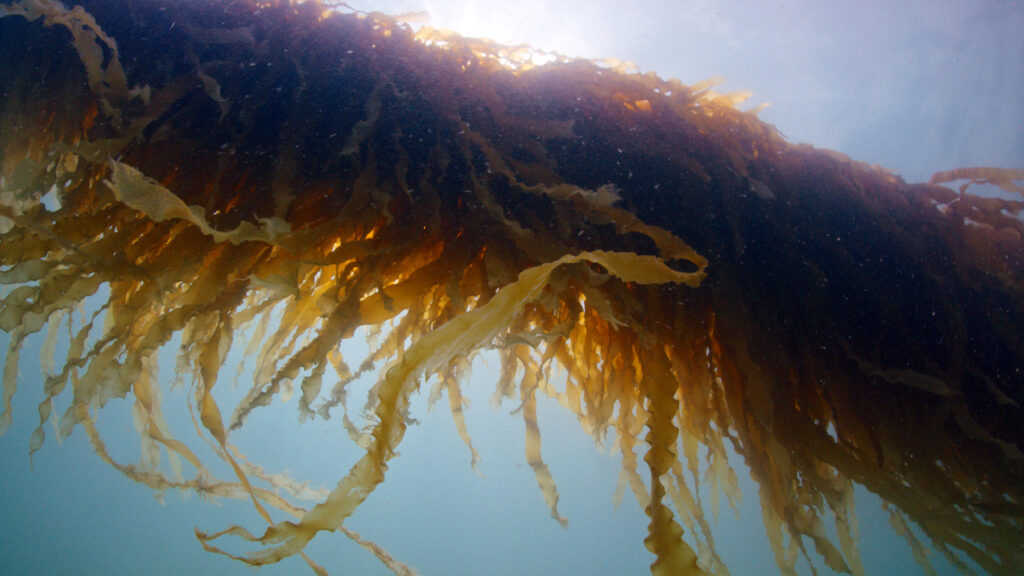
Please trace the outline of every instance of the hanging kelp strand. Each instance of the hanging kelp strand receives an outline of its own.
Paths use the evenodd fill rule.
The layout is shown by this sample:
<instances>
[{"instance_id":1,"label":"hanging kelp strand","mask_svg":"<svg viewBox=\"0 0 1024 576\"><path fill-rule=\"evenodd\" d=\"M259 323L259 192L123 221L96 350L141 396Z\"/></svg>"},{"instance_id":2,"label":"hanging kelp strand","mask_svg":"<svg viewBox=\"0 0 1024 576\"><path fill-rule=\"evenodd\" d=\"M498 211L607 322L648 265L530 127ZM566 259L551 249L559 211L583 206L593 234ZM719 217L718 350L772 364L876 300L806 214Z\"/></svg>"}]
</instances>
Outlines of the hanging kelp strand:
<instances>
[{"instance_id":1,"label":"hanging kelp strand","mask_svg":"<svg viewBox=\"0 0 1024 576\"><path fill-rule=\"evenodd\" d=\"M1017 574L1024 562L1024 198L982 198L940 186L961 179L1019 192L1020 171L974 167L939 174L919 185L833 152L789 143L754 114L734 108L750 94L721 94L614 65L533 53L314 1L207 0L196 2L87 0L72 9L52 0L0 3L0 205L0 328L10 335L3 373L1 432L11 424L23 344L30 335L45 332L43 395L29 450L43 449L51 420L62 438L81 429L102 461L157 492L176 490L249 500L264 527L253 532L239 525L195 530L203 547L258 566L300 554L317 574L325 571L303 549L320 532L342 531L399 575L414 570L345 524L383 482L415 415L409 405L423 383L434 382L432 398L447 394L456 429L477 465L462 387L472 358L489 349L501 356L494 397L514 401L525 426L525 456L553 520L573 529L541 446L537 398L554 396L598 442L612 441L623 457L619 498L627 487L648 516L647 534L628 535L652 552L652 574L725 574L730 560L718 554L704 506L741 497L729 450L739 454L757 485L767 536L781 573L793 574L799 557L844 573L863 574L852 498L855 483L886 499L893 524L927 570L929 547L968 573ZM321 491L249 459L232 439L295 392L300 420L340 418L358 458L333 487ZM144 452L138 463L123 463L108 449L96 421L113 398L129 400ZM222 401L230 349L245 349L239 402ZM204 443L171 429L162 406L183 400ZM363 419L350 419L345 400L359 378L375 375ZM174 345L180 387L159 378L159 350ZM361 339L370 347L358 364L347 345Z\"/></svg>"}]
</instances>

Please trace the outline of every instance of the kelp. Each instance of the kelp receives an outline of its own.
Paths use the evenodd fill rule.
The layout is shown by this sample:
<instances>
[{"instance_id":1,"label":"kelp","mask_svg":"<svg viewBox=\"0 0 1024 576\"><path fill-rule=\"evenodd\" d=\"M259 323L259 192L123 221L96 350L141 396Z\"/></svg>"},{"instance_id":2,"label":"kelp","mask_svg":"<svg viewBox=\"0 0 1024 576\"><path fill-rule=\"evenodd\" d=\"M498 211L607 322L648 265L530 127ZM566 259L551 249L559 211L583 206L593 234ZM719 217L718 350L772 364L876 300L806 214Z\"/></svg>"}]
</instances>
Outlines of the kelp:
<instances>
[{"instance_id":1,"label":"kelp","mask_svg":"<svg viewBox=\"0 0 1024 576\"><path fill-rule=\"evenodd\" d=\"M129 478L152 488L248 499L268 527L256 535L240 525L196 533L203 547L258 566L301 553L314 572L324 572L302 549L321 531L342 531L400 575L413 570L344 523L383 481L413 416L408 405L421 383L435 379L433 398L446 393L457 430L477 462L462 403L462 380L474 355L493 348L502 358L494 395L515 400L526 427L525 455L554 520L563 524L556 479L543 459L537 395L555 396L600 443L612 432L623 462L618 499L628 488L651 519L644 543L654 556L653 574L727 573L701 503L741 497L728 449L740 454L758 486L766 531L781 573L794 574L798 555L840 571L862 575L852 497L855 482L886 499L895 528L927 568L927 543L969 574L964 556L990 574L1015 574L1023 563L1024 242L1021 200L984 198L938 186L959 178L1011 184L1017 172L991 169L942 172L929 184L914 184L840 154L786 142L775 129L734 106L746 98L636 72L621 63L577 60L507 47L316 2L131 2L88 1L72 9L48 0L0 4L4 123L0 125L0 282L0 328L11 334L4 368L2 429L9 427L21 348L27 336L45 331L44 395L30 449L41 450L51 418L63 437L82 427L98 455ZM361 458L333 488L322 492L249 461L231 440L255 413L295 391L301 419L340 417ZM166 424L162 407L171 386L157 377L157 352L173 343L193 422L229 472L224 479ZM140 462L126 465L109 455L94 423L95 413L113 398L131 398L144 453ZM242 400L226 413L215 392L229 350L237 344L252 362ZM363 427L348 417L345 397L353 382L376 371ZM344 343L376 333L367 360L351 366ZM236 553L221 542L231 536L259 544L254 552ZM64 361L53 361L59 336L69 342ZM70 384L71 399L59 418L52 413ZM83 301L99 295L99 310L83 310ZM274 520L273 509L295 520Z\"/></svg>"},{"instance_id":2,"label":"kelp","mask_svg":"<svg viewBox=\"0 0 1024 576\"><path fill-rule=\"evenodd\" d=\"M992 184L1007 192L1019 195L1024 195L1024 189L1013 182L1024 180L1024 170L1017 170L988 167L968 167L936 173L929 180L929 184L940 184L960 180L969 181L958 188L963 195L971 184Z\"/></svg>"}]
</instances>

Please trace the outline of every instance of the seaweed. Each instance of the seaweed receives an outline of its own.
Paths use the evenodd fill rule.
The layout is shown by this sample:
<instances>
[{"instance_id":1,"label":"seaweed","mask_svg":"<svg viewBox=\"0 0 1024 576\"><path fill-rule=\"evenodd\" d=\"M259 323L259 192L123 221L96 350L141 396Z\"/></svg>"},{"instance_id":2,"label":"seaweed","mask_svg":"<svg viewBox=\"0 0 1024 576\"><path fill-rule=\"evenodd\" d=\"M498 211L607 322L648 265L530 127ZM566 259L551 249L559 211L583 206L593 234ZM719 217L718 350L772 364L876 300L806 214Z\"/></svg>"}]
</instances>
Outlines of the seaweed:
<instances>
[{"instance_id":1,"label":"seaweed","mask_svg":"<svg viewBox=\"0 0 1024 576\"><path fill-rule=\"evenodd\" d=\"M204 547L257 566L300 554L317 574L324 570L302 551L320 531L342 531L400 575L413 570L349 529L346 521L383 481L410 422L409 400L431 378L447 395L455 426L477 463L460 388L471 357L494 348L502 358L495 396L517 400L526 428L525 455L554 520L563 524L556 480L542 457L537 395L555 396L599 442L612 430L623 459L619 497L629 488L651 520L644 543L654 555L653 574L726 573L701 504L704 486L716 517L721 493L733 504L741 497L726 446L741 455L758 485L767 535L781 573L793 573L797 555L819 559L835 571L862 574L852 498L854 482L887 499L895 525L924 566L929 561L911 523L959 567L961 553L991 574L1014 574L1024 562L1022 515L1024 316L1024 225L1021 200L983 198L938 186L959 178L1011 186L1018 172L977 168L943 173L920 185L834 152L793 144L738 104L747 97L637 73L621 62L598 63L530 52L319 2L135 2L127 14L115 2L92 0L70 10L50 0L24 0L0 5L4 124L0 129L0 283L0 328L11 334L5 361L0 432L9 426L22 344L31 333L46 332L44 393L30 450L40 450L59 395L70 385L72 397L57 421L60 437L82 428L101 460L159 493L172 490L249 500L268 528L257 535L238 525L196 535ZM340 417L363 456L331 490L319 491L249 461L231 440L254 414L297 389L300 418ZM177 363L195 426L230 472L223 478L165 423L161 407L171 386L156 378L157 351L180 340ZM93 415L113 398L131 398L144 451L139 464L123 464L108 454ZM254 365L245 397L227 413L216 399L228 351L241 336ZM348 385L377 369L365 424L360 428L344 410ZM350 367L343 345L368 329L378 336L365 363ZM257 542L256 552L235 553L228 537ZM105 294L99 311L80 311L85 299ZM59 336L70 342L64 362L53 360ZM558 368L567 373L563 390L549 382Z\"/></svg>"}]
</instances>

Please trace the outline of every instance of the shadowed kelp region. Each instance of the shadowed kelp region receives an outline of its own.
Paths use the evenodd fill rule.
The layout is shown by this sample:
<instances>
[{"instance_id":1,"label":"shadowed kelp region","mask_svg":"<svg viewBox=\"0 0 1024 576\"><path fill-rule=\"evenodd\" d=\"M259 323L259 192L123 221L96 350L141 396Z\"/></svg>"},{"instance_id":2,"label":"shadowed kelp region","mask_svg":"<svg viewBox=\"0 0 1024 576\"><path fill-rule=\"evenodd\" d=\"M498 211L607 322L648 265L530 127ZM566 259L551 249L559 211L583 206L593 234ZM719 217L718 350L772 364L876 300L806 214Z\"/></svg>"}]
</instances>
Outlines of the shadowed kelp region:
<instances>
[{"instance_id":1,"label":"shadowed kelp region","mask_svg":"<svg viewBox=\"0 0 1024 576\"><path fill-rule=\"evenodd\" d=\"M204 547L259 566L303 553L320 531L344 531L399 575L413 570L344 524L383 481L412 416L407 407L422 381L447 395L457 429L477 461L463 413L461 381L474 354L494 348L502 359L495 395L517 401L526 427L526 455L554 519L562 523L555 480L541 456L537 395L555 395L599 441L613 432L626 483L651 520L643 542L653 554L652 574L725 574L729 560L717 554L699 488L739 498L727 448L740 454L757 484L766 531L781 573L793 574L799 556L838 571L862 575L852 497L854 482L886 499L890 520L927 572L933 550L966 573L1017 574L1024 563L1024 242L1023 199L983 198L937 185L958 180L983 181L1019 194L1020 171L976 167L937 174L931 184L914 184L839 154L786 142L774 128L733 106L743 98L607 65L546 55L547 65L532 66L529 49L505 47L314 2L84 2L74 9L46 0L0 3L0 196L0 328L9 333L0 432L9 426L22 344L31 333L44 332L44 396L30 450L41 449L50 419L62 437L81 427L99 456L127 476L160 492L174 489L250 500L268 528L256 534L238 526L196 534ZM248 461L231 440L251 414L294 392L302 418L342 418L361 459L323 495ZM222 479L165 423L159 400L172 384L156 377L157 352L174 342L194 422L230 472ZM127 465L110 456L93 420L110 398L129 398L144 447L142 460ZM228 414L214 393L229 350L241 336L255 369L242 377L248 393ZM345 416L346 386L377 371L362 428ZM350 365L343 344L366 330L380 332L365 363ZM233 538L257 543L255 552L235 552ZM59 338L67 340L66 359L54 361ZM548 381L558 367L567 374L564 386ZM104 300L96 311L82 305L97 293ZM294 516L292 521L273 520L274 509Z\"/></svg>"}]
</instances>

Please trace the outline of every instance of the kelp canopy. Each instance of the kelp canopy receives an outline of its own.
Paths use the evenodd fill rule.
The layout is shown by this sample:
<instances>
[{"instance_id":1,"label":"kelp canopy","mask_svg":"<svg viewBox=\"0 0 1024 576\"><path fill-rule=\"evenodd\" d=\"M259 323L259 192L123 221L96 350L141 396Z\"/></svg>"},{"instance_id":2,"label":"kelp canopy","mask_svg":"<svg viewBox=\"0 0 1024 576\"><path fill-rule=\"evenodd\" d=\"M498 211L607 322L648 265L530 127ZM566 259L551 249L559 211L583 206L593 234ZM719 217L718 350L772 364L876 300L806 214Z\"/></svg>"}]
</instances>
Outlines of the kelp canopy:
<instances>
[{"instance_id":1,"label":"kelp canopy","mask_svg":"<svg viewBox=\"0 0 1024 576\"><path fill-rule=\"evenodd\" d=\"M258 566L298 554L319 531L347 531L345 521L382 481L409 422L407 404L421 382L434 377L468 446L460 383L473 354L493 347L502 357L496 394L517 400L527 429L526 454L554 518L560 521L556 483L541 457L535 402L540 394L558 395L596 439L612 430L630 488L651 519L644 543L653 554L652 574L726 573L695 494L702 465L713 487L735 496L736 477L726 458L726 444L742 456L759 488L766 530L781 572L792 573L798 556L817 557L835 571L861 574L851 496L854 481L890 501L891 520L927 568L925 549L910 524L961 570L1015 575L1024 564L1024 225L1021 200L986 199L935 185L956 179L985 180L1017 191L1021 173L990 168L943 173L931 184L914 184L833 152L788 143L770 126L735 108L736 97L586 61L562 59L531 68L527 49L503 47L310 1L86 1L72 9L49 0L0 3L0 193L1 328L10 334L3 379L2 431L11 423L20 348L28 335L45 330L45 395L30 450L43 446L45 422L56 418L62 436L81 426L99 456L136 481L150 486L249 499L268 527L257 534L237 526L198 535L203 546ZM344 405L347 384L379 368L364 429L345 421L362 459L331 490L312 503L301 502L298 482L251 464L231 442L250 414L296 387L302 416L327 419ZM194 418L232 473L221 479L163 422L155 364L158 349L179 342L178 371L188 377ZM109 455L93 421L96 410L117 396L132 399L145 453L140 463L123 464ZM226 413L213 393L228 350L245 328L255 365L244 400ZM365 327L381 333L366 363L349 366L342 345ZM380 547L348 531L398 574L412 571ZM233 553L229 536L257 542L256 552ZM66 359L52 363L59 335L68 338ZM106 299L97 312L80 306L95 293ZM568 373L563 386L548 381L556 366ZM71 404L50 414L70 383ZM274 521L273 509L294 515L292 521Z\"/></svg>"}]
</instances>

